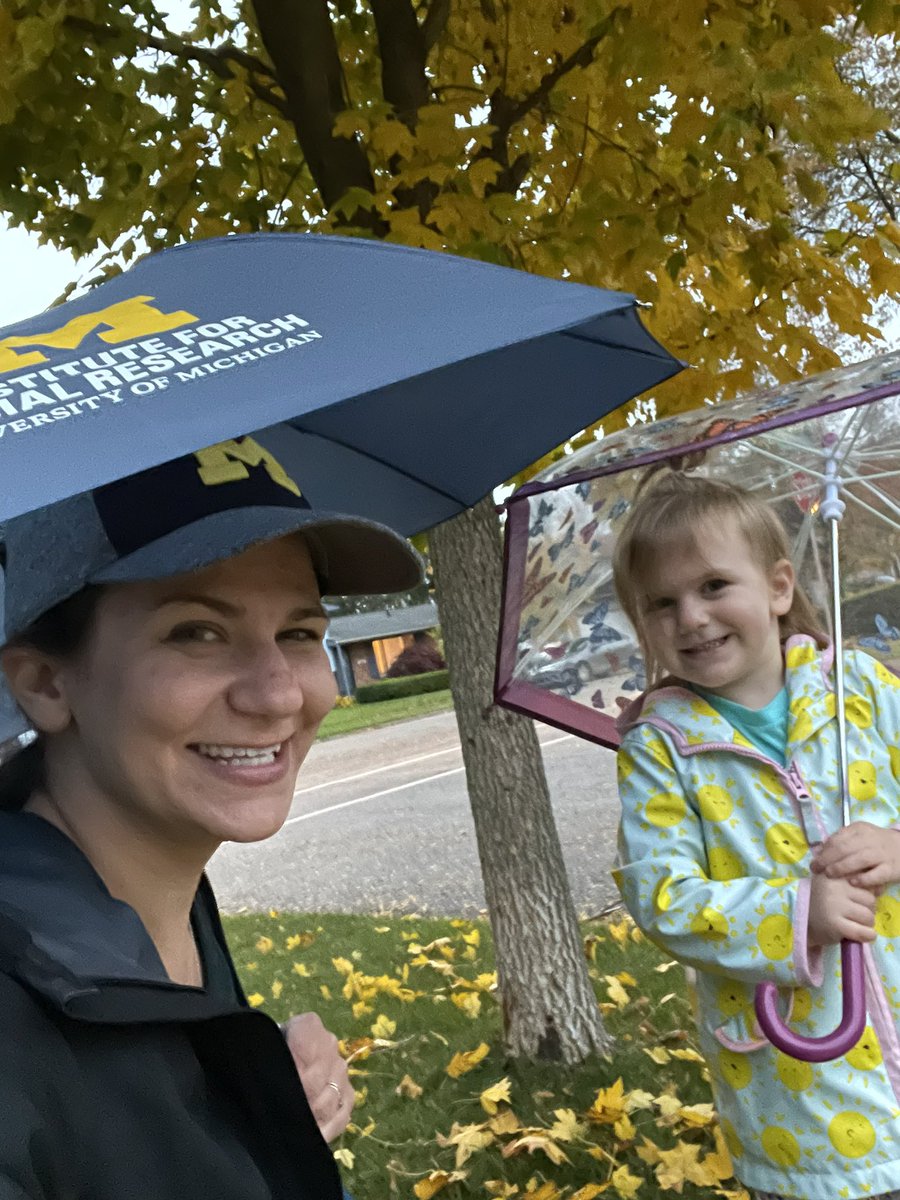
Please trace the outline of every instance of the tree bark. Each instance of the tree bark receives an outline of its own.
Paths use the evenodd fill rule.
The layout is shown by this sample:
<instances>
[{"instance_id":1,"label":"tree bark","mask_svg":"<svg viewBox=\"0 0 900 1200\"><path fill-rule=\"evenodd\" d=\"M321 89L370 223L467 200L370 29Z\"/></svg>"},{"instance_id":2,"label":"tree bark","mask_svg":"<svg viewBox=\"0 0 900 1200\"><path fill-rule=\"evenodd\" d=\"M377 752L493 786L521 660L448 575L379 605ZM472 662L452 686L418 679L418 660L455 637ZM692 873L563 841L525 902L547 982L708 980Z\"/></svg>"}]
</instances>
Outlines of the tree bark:
<instances>
[{"instance_id":1,"label":"tree bark","mask_svg":"<svg viewBox=\"0 0 900 1200\"><path fill-rule=\"evenodd\" d=\"M342 68L326 0L252 0L261 37L285 96L287 113L294 127L298 142L325 206L330 209L351 189L374 191L374 182L365 149L356 138L335 137L333 130L334 118L347 107ZM386 231L374 212L359 207L352 216L351 223L382 234Z\"/></svg>"},{"instance_id":2,"label":"tree bark","mask_svg":"<svg viewBox=\"0 0 900 1200\"><path fill-rule=\"evenodd\" d=\"M573 1063L610 1049L589 975L533 723L493 704L493 675L500 602L502 559L497 518L490 495L474 508L431 531L430 544L438 590L438 600L488 908L494 939L507 1048L513 1056Z\"/></svg>"}]
</instances>

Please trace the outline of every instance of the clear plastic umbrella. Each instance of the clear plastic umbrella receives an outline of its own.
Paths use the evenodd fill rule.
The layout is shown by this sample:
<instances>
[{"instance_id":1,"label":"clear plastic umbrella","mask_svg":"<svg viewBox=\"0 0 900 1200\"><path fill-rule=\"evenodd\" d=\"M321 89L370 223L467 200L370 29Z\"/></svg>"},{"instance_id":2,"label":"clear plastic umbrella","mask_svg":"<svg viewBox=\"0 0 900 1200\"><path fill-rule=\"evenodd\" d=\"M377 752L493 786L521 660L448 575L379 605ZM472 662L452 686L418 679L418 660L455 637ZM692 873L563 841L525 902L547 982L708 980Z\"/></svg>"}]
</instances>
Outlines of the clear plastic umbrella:
<instances>
[{"instance_id":1,"label":"clear plastic umbrella","mask_svg":"<svg viewBox=\"0 0 900 1200\"><path fill-rule=\"evenodd\" d=\"M638 425L580 449L525 486L507 502L505 588L495 692L498 703L613 748L619 743L615 722L623 704L643 690L646 682L638 640L612 592L612 549L646 466L675 457L703 454L702 471L760 491L777 510L792 539L793 558L801 581L825 615L836 647L860 646L900 672L900 353L894 353L726 404L682 414L648 425ZM842 949L845 974L844 1018L834 1036L816 1041L800 1038L780 1022L774 985L763 985L756 998L760 1024L773 1043L791 1055L817 1061L837 1057L857 1040L866 1018L860 946L846 943ZM835 678L843 819L849 821L842 657L837 653ZM839 553L838 540L842 520L851 533Z\"/></svg>"}]
</instances>

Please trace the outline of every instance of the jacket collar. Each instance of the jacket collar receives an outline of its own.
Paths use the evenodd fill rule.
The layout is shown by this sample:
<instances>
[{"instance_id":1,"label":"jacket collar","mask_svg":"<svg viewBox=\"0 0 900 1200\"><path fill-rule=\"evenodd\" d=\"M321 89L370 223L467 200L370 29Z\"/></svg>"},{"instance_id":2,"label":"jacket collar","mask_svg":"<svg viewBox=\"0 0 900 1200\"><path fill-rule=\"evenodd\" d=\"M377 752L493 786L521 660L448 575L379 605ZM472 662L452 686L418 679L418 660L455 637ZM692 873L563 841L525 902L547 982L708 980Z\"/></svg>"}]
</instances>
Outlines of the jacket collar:
<instances>
[{"instance_id":1,"label":"jacket collar","mask_svg":"<svg viewBox=\"0 0 900 1200\"><path fill-rule=\"evenodd\" d=\"M668 677L657 686L636 699L621 715L616 726L622 736L639 724L650 723L669 734L682 752L692 753L702 749L736 748L755 750L754 746L702 697L674 678ZM821 651L813 639L803 634L788 639L784 646L785 678L789 701L788 750L809 740L835 716L834 695L830 678L833 656L831 646Z\"/></svg>"},{"instance_id":2,"label":"jacket collar","mask_svg":"<svg viewBox=\"0 0 900 1200\"><path fill-rule=\"evenodd\" d=\"M68 1015L88 1020L127 1023L155 1020L199 1019L235 1009L197 989L175 984L168 977L155 946L134 909L113 897L82 851L57 828L35 814L0 812L0 969ZM194 915L216 939L225 945L212 892L204 875L194 903Z\"/></svg>"}]
</instances>

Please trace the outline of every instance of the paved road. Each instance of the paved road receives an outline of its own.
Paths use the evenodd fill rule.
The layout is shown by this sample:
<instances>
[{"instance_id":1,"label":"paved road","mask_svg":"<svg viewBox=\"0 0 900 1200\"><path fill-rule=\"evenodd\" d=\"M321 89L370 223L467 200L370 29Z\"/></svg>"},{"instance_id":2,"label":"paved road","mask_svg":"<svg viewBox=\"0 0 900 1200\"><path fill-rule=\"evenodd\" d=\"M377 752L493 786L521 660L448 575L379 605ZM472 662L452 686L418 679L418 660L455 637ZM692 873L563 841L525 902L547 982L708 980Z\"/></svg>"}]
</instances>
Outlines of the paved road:
<instances>
[{"instance_id":1,"label":"paved road","mask_svg":"<svg viewBox=\"0 0 900 1200\"><path fill-rule=\"evenodd\" d=\"M442 713L410 722L317 742L302 769L290 817L282 831L269 841L251 846L224 845L210 866L210 876L224 911L269 908L356 912L411 912L473 916L484 908L483 890L454 714ZM613 753L547 727L538 726L546 772L577 910L596 913L615 897L615 889L609 877L618 816Z\"/></svg>"}]
</instances>

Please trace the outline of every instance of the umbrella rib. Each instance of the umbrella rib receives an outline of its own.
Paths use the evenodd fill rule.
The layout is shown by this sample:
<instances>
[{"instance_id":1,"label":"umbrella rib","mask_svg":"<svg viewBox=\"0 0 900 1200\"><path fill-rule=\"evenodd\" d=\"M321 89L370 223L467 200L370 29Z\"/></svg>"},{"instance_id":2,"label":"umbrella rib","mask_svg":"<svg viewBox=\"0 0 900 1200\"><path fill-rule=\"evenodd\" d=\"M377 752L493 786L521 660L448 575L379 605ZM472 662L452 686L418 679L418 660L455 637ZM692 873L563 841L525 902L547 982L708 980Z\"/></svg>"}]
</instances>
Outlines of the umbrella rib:
<instances>
[{"instance_id":1,"label":"umbrella rib","mask_svg":"<svg viewBox=\"0 0 900 1200\"><path fill-rule=\"evenodd\" d=\"M900 531L900 524L889 516L879 511L852 493L842 489L843 494L846 496L848 500L852 500L856 505L864 509L879 520L896 530Z\"/></svg>"},{"instance_id":2,"label":"umbrella rib","mask_svg":"<svg viewBox=\"0 0 900 1200\"><path fill-rule=\"evenodd\" d=\"M334 436L322 434L292 421L289 425L298 431L343 448L372 462L384 467L388 470L422 487L427 491L440 496L463 508L471 507L471 502L455 495L382 458Z\"/></svg>"},{"instance_id":3,"label":"umbrella rib","mask_svg":"<svg viewBox=\"0 0 900 1200\"><path fill-rule=\"evenodd\" d=\"M657 361L664 360L668 357L667 354L661 354L648 350L621 343L614 342L604 338L593 338L572 330L562 330L561 336L583 341L595 346L603 346L615 351L620 351Z\"/></svg>"},{"instance_id":4,"label":"umbrella rib","mask_svg":"<svg viewBox=\"0 0 900 1200\"><path fill-rule=\"evenodd\" d=\"M869 481L868 477L856 477L852 482L864 488L869 492L877 497L889 510L900 516L900 506L893 499L880 489L872 485Z\"/></svg>"}]
</instances>

